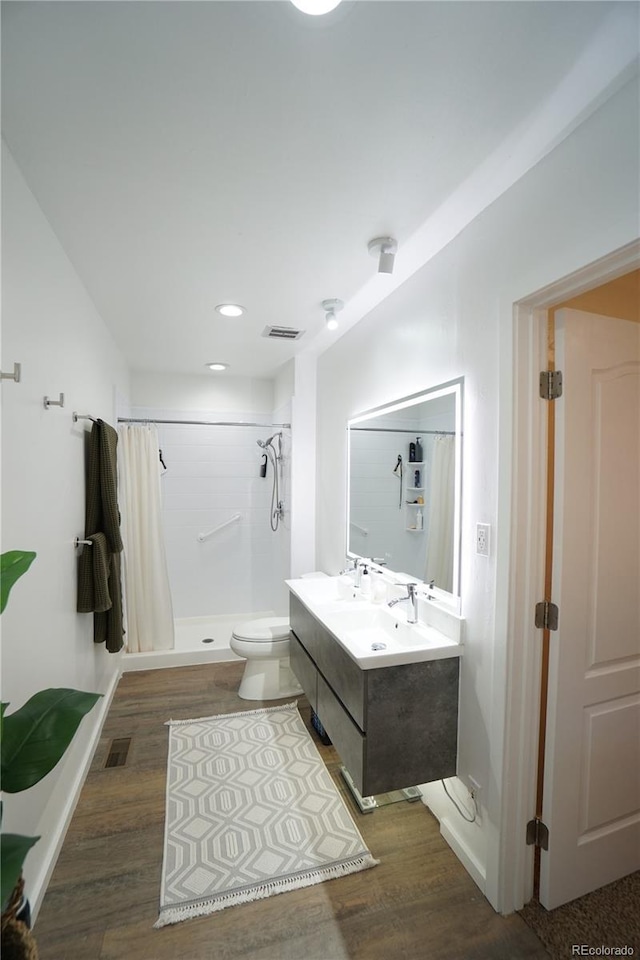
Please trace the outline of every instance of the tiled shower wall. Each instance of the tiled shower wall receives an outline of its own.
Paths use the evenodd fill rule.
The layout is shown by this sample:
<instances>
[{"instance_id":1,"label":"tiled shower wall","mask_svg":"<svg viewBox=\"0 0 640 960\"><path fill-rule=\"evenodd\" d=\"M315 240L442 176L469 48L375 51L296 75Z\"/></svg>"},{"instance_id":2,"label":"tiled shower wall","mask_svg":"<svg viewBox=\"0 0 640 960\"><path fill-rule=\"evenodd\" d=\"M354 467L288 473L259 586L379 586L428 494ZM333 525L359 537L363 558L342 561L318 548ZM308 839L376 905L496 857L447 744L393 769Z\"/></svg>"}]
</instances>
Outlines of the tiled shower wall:
<instances>
[{"instance_id":1,"label":"tiled shower wall","mask_svg":"<svg viewBox=\"0 0 640 960\"><path fill-rule=\"evenodd\" d=\"M271 426L197 426L158 424L162 455L167 468L161 479L165 540L175 618L263 612L287 613L287 593L283 582L289 575L290 551L290 429L283 430L283 457L280 480L280 497L285 503L285 515L276 533L272 531L269 522L273 473L269 463L266 478L259 477L263 451L257 444L257 439L265 439L275 431ZM273 419L242 412L190 411L135 407L130 416L152 419L248 421L254 422L264 419L269 425ZM238 513L240 518L201 543L197 537L223 523ZM289 408L278 410L273 422L289 422Z\"/></svg>"}]
</instances>

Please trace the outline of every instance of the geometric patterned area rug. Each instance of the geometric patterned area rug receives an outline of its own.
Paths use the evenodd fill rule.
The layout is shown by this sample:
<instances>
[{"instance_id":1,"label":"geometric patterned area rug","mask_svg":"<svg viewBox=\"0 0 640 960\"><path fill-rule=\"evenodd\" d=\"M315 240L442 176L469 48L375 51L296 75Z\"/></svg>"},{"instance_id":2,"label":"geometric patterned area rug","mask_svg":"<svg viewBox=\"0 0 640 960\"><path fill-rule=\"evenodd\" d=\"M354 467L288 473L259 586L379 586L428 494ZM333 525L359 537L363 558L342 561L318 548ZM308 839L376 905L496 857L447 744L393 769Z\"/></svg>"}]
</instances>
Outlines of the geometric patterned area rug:
<instances>
[{"instance_id":1,"label":"geometric patterned area rug","mask_svg":"<svg viewBox=\"0 0 640 960\"><path fill-rule=\"evenodd\" d=\"M300 716L296 703L188 721L170 721L164 852L159 919L156 928L373 867L378 863L367 849Z\"/></svg>"}]
</instances>

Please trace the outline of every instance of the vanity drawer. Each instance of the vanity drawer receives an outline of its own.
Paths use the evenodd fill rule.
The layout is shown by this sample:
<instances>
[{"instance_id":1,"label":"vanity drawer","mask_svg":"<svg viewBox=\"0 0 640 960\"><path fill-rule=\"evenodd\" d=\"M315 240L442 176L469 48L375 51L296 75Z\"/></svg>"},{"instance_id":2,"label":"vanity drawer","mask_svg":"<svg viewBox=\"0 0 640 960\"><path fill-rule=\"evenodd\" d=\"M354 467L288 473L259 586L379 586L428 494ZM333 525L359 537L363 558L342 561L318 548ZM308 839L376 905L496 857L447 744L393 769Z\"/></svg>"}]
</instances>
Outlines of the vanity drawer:
<instances>
[{"instance_id":1,"label":"vanity drawer","mask_svg":"<svg viewBox=\"0 0 640 960\"><path fill-rule=\"evenodd\" d=\"M294 633L290 635L290 667L297 678L305 693L313 710L317 712L317 678L318 674L315 665Z\"/></svg>"},{"instance_id":2,"label":"vanity drawer","mask_svg":"<svg viewBox=\"0 0 640 960\"><path fill-rule=\"evenodd\" d=\"M321 673L337 695L362 731L366 730L365 692L366 675L344 650L333 636L307 609L292 593L290 599L290 624L291 628Z\"/></svg>"},{"instance_id":3,"label":"vanity drawer","mask_svg":"<svg viewBox=\"0 0 640 960\"><path fill-rule=\"evenodd\" d=\"M318 674L318 705L316 711L321 722L327 732L341 759L357 787L362 791L364 781L366 738L358 728L322 676Z\"/></svg>"},{"instance_id":4,"label":"vanity drawer","mask_svg":"<svg viewBox=\"0 0 640 960\"><path fill-rule=\"evenodd\" d=\"M312 660L316 660L317 653L323 635L326 631L322 625L312 616L302 602L294 595L290 593L289 613L290 627L300 641Z\"/></svg>"}]
</instances>

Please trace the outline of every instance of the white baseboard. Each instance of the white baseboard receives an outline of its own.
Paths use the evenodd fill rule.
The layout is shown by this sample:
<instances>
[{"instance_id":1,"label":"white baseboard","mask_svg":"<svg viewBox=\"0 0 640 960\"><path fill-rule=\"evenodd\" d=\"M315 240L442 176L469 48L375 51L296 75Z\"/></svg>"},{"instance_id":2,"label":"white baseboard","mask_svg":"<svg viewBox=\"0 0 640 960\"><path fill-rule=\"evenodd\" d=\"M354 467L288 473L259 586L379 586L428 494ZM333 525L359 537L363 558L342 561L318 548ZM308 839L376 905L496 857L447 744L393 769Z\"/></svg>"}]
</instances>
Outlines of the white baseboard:
<instances>
[{"instance_id":1,"label":"white baseboard","mask_svg":"<svg viewBox=\"0 0 640 960\"><path fill-rule=\"evenodd\" d=\"M435 782L418 786L422 796L422 801L430 810L439 822L441 834L484 895L486 895L486 868L474 853L462 830L477 830L481 828L479 823L470 825L461 820L460 827L450 818L451 803L442 789L439 780Z\"/></svg>"},{"instance_id":2,"label":"white baseboard","mask_svg":"<svg viewBox=\"0 0 640 960\"><path fill-rule=\"evenodd\" d=\"M41 837L36 847L40 857L40 863L36 873L29 878L28 893L33 925L34 925L55 866L87 775L122 671L117 669L111 679L108 687L94 709L84 720L93 720L93 728L86 742L79 761L69 781L65 781L65 799L50 835Z\"/></svg>"},{"instance_id":3,"label":"white baseboard","mask_svg":"<svg viewBox=\"0 0 640 960\"><path fill-rule=\"evenodd\" d=\"M447 818L443 818L440 822L441 834L477 885L483 894L485 894L486 886L486 873L484 868L474 856L465 842L451 825Z\"/></svg>"}]
</instances>

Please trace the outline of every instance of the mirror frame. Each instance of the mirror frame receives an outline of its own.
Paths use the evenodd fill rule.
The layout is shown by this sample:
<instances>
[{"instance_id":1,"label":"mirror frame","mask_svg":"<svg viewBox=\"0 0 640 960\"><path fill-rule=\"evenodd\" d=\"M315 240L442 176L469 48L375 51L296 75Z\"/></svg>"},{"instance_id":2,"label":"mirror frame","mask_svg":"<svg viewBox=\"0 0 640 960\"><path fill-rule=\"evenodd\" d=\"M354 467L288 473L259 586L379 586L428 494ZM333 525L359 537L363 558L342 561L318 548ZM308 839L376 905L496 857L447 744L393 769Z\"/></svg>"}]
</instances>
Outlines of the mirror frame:
<instances>
[{"instance_id":1,"label":"mirror frame","mask_svg":"<svg viewBox=\"0 0 640 960\"><path fill-rule=\"evenodd\" d=\"M349 549L350 533L351 462L351 441L350 430L354 426L384 414L396 412L429 400L453 394L455 400L455 422L454 445L455 454L454 483L453 577L451 594L436 586L433 591L434 595L452 599L458 605L461 597L460 581L461 571L461 524L462 502L462 439L464 387L464 376L359 413L347 421L347 472L346 495L345 553L348 558L354 560L363 557ZM395 572L385 568L390 574ZM417 583L425 583L421 579ZM410 577L406 579L418 580Z\"/></svg>"}]
</instances>

